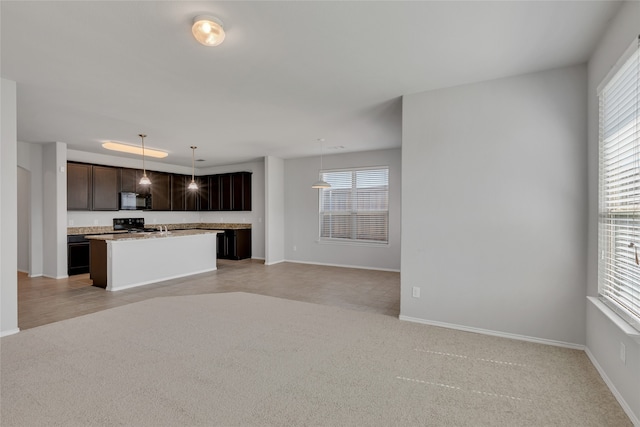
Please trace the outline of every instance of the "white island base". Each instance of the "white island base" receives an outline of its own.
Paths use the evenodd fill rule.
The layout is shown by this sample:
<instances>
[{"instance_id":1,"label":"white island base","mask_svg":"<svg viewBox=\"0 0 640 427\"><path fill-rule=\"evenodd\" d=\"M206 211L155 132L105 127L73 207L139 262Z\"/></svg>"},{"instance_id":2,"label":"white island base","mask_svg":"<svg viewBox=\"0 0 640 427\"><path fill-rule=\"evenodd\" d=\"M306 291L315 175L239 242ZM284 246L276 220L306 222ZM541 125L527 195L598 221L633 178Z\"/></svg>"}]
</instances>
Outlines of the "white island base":
<instances>
[{"instance_id":1,"label":"white island base","mask_svg":"<svg viewBox=\"0 0 640 427\"><path fill-rule=\"evenodd\" d=\"M116 291L162 281L216 270L216 242L217 231L203 231L190 230L171 232L167 234L154 233L146 234L87 236L91 242L91 278L96 286L105 288L110 291Z\"/></svg>"}]
</instances>

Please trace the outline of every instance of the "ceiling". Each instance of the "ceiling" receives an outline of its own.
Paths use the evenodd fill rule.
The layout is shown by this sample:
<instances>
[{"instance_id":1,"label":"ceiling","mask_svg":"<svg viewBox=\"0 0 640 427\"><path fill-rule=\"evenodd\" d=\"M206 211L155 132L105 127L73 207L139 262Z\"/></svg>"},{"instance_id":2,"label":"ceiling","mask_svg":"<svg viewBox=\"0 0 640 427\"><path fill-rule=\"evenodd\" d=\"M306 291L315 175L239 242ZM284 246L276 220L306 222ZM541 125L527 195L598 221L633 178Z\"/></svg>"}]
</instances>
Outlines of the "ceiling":
<instances>
[{"instance_id":1,"label":"ceiling","mask_svg":"<svg viewBox=\"0 0 640 427\"><path fill-rule=\"evenodd\" d=\"M507 1L497 2L407 1L232 1L226 2L152 1L0 1L1 35L0 67L2 77L17 82L18 140L31 143L66 142L69 149L108 154L100 145L108 139L139 145L138 133L146 133L145 146L170 152L164 163L191 166L191 145L199 146L195 157L204 159L200 167L241 163L267 156L293 158L320 154L319 138L324 138L325 154L401 147L401 95L419 92L586 62L620 3L611 1ZM223 45L207 48L196 42L189 31L194 15L213 14L224 22L227 35Z\"/></svg>"}]
</instances>

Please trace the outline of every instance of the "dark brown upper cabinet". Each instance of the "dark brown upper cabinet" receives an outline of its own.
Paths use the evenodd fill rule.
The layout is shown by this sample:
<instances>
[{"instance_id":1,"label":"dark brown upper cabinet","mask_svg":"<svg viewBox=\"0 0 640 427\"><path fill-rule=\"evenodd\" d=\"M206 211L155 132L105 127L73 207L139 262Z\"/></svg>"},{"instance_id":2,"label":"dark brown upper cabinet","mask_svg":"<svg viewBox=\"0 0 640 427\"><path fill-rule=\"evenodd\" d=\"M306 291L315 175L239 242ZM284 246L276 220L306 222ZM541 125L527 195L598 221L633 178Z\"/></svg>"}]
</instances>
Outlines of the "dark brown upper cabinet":
<instances>
[{"instance_id":1,"label":"dark brown upper cabinet","mask_svg":"<svg viewBox=\"0 0 640 427\"><path fill-rule=\"evenodd\" d=\"M68 210L119 210L119 192L133 192L144 195L151 194L152 202L152 210L167 211L251 211L251 172L239 172L197 177L195 179L199 190L189 190L188 186L191 181L191 176L161 172L147 171L147 175L151 181L151 185L139 185L143 173L142 169L124 168L68 162L67 191Z\"/></svg>"},{"instance_id":2,"label":"dark brown upper cabinet","mask_svg":"<svg viewBox=\"0 0 640 427\"><path fill-rule=\"evenodd\" d=\"M188 183L185 175L173 174L170 175L171 195L171 211L182 211L186 210L186 197L187 187Z\"/></svg>"},{"instance_id":3,"label":"dark brown upper cabinet","mask_svg":"<svg viewBox=\"0 0 640 427\"><path fill-rule=\"evenodd\" d=\"M120 183L121 173L120 168L94 165L92 171L92 210L119 210L119 193L121 185Z\"/></svg>"},{"instance_id":4,"label":"dark brown upper cabinet","mask_svg":"<svg viewBox=\"0 0 640 427\"><path fill-rule=\"evenodd\" d=\"M237 211L251 211L251 182L252 176L251 172L239 172L232 175L232 210Z\"/></svg>"},{"instance_id":5,"label":"dark brown upper cabinet","mask_svg":"<svg viewBox=\"0 0 640 427\"><path fill-rule=\"evenodd\" d=\"M196 181L198 185L198 210L202 211L206 211L210 210L209 176L204 176L202 177L197 177Z\"/></svg>"},{"instance_id":6,"label":"dark brown upper cabinet","mask_svg":"<svg viewBox=\"0 0 640 427\"><path fill-rule=\"evenodd\" d=\"M220 203L219 210L224 211L228 211L232 210L233 191L232 182L232 174L223 174L219 176L220 192Z\"/></svg>"},{"instance_id":7,"label":"dark brown upper cabinet","mask_svg":"<svg viewBox=\"0 0 640 427\"><path fill-rule=\"evenodd\" d=\"M171 211L171 189L170 174L161 172L151 172L147 171L147 175L151 181L150 189L151 192L152 210Z\"/></svg>"},{"instance_id":8,"label":"dark brown upper cabinet","mask_svg":"<svg viewBox=\"0 0 640 427\"><path fill-rule=\"evenodd\" d=\"M136 192L137 180L137 170L128 168L121 168L121 190L119 191L126 192Z\"/></svg>"},{"instance_id":9,"label":"dark brown upper cabinet","mask_svg":"<svg viewBox=\"0 0 640 427\"><path fill-rule=\"evenodd\" d=\"M92 188L91 183L92 179L92 165L88 164L72 163L67 163L67 210L91 210L92 192Z\"/></svg>"}]
</instances>

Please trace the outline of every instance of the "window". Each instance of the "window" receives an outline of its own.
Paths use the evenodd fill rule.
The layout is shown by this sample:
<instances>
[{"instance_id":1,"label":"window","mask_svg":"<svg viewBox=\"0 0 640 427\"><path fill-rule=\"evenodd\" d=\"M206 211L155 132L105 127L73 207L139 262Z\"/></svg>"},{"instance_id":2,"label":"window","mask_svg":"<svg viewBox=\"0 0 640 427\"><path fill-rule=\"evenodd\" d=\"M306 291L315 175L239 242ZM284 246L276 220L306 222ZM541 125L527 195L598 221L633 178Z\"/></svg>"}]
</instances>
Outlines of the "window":
<instances>
[{"instance_id":1,"label":"window","mask_svg":"<svg viewBox=\"0 0 640 427\"><path fill-rule=\"evenodd\" d=\"M320 218L320 240L378 243L388 243L388 166L368 169L335 170L321 172L321 179L331 184L330 188L320 190L320 200L319 204Z\"/></svg>"},{"instance_id":2,"label":"window","mask_svg":"<svg viewBox=\"0 0 640 427\"><path fill-rule=\"evenodd\" d=\"M640 123L640 49L635 45L630 56L615 74L599 92L600 117L599 148L599 198L600 204L599 227L599 293L606 304L612 308L634 327L640 330Z\"/></svg>"}]
</instances>

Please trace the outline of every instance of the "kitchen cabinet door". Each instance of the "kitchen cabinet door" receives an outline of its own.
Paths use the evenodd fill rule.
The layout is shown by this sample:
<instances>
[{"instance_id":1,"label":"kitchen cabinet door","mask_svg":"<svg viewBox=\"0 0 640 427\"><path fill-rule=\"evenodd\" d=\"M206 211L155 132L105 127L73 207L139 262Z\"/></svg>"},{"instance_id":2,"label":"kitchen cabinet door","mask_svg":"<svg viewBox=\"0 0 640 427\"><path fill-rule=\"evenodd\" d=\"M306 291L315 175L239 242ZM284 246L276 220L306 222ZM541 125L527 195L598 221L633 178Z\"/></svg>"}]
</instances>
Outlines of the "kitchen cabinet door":
<instances>
[{"instance_id":1,"label":"kitchen cabinet door","mask_svg":"<svg viewBox=\"0 0 640 427\"><path fill-rule=\"evenodd\" d=\"M171 184L171 211L182 211L186 210L186 195L188 191L186 187L188 184L186 176L177 174L171 174L170 178Z\"/></svg>"},{"instance_id":2,"label":"kitchen cabinet door","mask_svg":"<svg viewBox=\"0 0 640 427\"><path fill-rule=\"evenodd\" d=\"M121 172L119 168L94 165L92 169L92 206L93 210L118 210L119 206L119 191L121 186L120 181Z\"/></svg>"},{"instance_id":3,"label":"kitchen cabinet door","mask_svg":"<svg viewBox=\"0 0 640 427\"><path fill-rule=\"evenodd\" d=\"M67 210L91 210L92 192L92 188L91 184L92 180L92 166L88 164L72 163L67 163Z\"/></svg>"},{"instance_id":4,"label":"kitchen cabinet door","mask_svg":"<svg viewBox=\"0 0 640 427\"><path fill-rule=\"evenodd\" d=\"M146 172L151 181L150 189L152 198L152 210L167 211L171 211L171 191L170 174L161 172Z\"/></svg>"},{"instance_id":5,"label":"kitchen cabinet door","mask_svg":"<svg viewBox=\"0 0 640 427\"><path fill-rule=\"evenodd\" d=\"M221 210L220 207L220 175L212 175L208 177L209 187L209 210L213 211L217 211Z\"/></svg>"},{"instance_id":6,"label":"kitchen cabinet door","mask_svg":"<svg viewBox=\"0 0 640 427\"><path fill-rule=\"evenodd\" d=\"M233 183L232 178L232 174L220 174L219 177L219 183L220 203L219 210L224 211L228 211L232 210L233 202L233 192L232 187Z\"/></svg>"},{"instance_id":7,"label":"kitchen cabinet door","mask_svg":"<svg viewBox=\"0 0 640 427\"><path fill-rule=\"evenodd\" d=\"M251 211L251 182L252 174L249 172L240 172L232 174L232 210L237 211Z\"/></svg>"},{"instance_id":8,"label":"kitchen cabinet door","mask_svg":"<svg viewBox=\"0 0 640 427\"><path fill-rule=\"evenodd\" d=\"M121 185L120 192L136 192L137 176L136 174L137 170L128 168L121 168Z\"/></svg>"},{"instance_id":9,"label":"kitchen cabinet door","mask_svg":"<svg viewBox=\"0 0 640 427\"><path fill-rule=\"evenodd\" d=\"M221 259L228 259L237 260L251 258L251 229L230 229L218 234L217 249L217 256Z\"/></svg>"},{"instance_id":10,"label":"kitchen cabinet door","mask_svg":"<svg viewBox=\"0 0 640 427\"><path fill-rule=\"evenodd\" d=\"M197 177L198 189L198 209L201 211L206 211L210 210L209 189L209 180L207 176Z\"/></svg>"}]
</instances>

